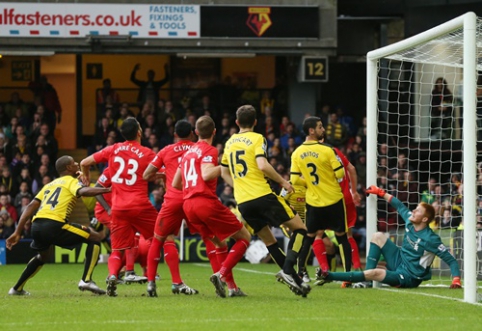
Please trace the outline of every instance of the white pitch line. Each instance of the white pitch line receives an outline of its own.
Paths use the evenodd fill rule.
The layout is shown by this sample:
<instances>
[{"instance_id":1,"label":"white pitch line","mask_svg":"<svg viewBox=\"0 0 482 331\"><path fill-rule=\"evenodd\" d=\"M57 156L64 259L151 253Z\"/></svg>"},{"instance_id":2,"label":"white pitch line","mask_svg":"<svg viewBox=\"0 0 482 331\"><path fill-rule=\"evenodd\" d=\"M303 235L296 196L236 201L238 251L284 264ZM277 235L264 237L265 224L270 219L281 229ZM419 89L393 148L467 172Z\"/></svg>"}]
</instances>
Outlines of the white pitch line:
<instances>
[{"instance_id":1,"label":"white pitch line","mask_svg":"<svg viewBox=\"0 0 482 331\"><path fill-rule=\"evenodd\" d=\"M468 303L462 299L432 294L420 292L408 291L398 290L390 288L384 288L386 287L382 288L375 288L375 289L393 292L397 293L412 294L420 295L425 296L443 299L461 302L462 303ZM258 274L275 275L275 273L258 271L249 269L241 268L236 268L237 271L241 271ZM196 266L209 267L210 267L210 265L195 263ZM480 306L482 306L482 303L473 303L473 305Z\"/></svg>"}]
</instances>

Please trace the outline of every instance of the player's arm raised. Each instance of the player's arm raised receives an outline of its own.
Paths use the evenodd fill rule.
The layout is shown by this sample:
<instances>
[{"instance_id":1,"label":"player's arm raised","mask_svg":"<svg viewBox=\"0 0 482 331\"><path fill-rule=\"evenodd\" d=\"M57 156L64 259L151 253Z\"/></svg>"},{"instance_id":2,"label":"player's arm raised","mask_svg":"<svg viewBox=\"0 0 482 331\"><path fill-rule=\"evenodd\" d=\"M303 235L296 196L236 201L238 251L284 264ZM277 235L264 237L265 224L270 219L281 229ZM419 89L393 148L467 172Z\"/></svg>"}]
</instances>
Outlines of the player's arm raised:
<instances>
[{"instance_id":1,"label":"player's arm raised","mask_svg":"<svg viewBox=\"0 0 482 331\"><path fill-rule=\"evenodd\" d=\"M93 156L91 155L86 158L83 159L80 163L81 171L83 175L82 182L85 186L91 185L90 184L90 168L91 166L96 164L96 162Z\"/></svg>"}]
</instances>

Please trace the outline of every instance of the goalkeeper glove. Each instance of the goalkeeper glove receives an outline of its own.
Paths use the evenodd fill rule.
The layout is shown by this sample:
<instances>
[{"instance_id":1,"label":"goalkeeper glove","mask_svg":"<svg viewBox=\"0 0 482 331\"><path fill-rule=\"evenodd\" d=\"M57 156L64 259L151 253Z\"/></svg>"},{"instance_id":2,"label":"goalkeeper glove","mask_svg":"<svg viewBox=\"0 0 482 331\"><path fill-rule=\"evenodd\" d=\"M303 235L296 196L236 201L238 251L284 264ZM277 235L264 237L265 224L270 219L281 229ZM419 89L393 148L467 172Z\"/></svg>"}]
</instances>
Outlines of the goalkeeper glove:
<instances>
[{"instance_id":1,"label":"goalkeeper glove","mask_svg":"<svg viewBox=\"0 0 482 331\"><path fill-rule=\"evenodd\" d=\"M375 194L382 198L383 198L386 193L386 191L385 190L378 187L374 185L372 185L366 189L367 196L369 194Z\"/></svg>"},{"instance_id":2,"label":"goalkeeper glove","mask_svg":"<svg viewBox=\"0 0 482 331\"><path fill-rule=\"evenodd\" d=\"M462 288L460 277L456 277L458 276L454 277L453 276L452 284L450 286L451 289L458 289Z\"/></svg>"}]
</instances>

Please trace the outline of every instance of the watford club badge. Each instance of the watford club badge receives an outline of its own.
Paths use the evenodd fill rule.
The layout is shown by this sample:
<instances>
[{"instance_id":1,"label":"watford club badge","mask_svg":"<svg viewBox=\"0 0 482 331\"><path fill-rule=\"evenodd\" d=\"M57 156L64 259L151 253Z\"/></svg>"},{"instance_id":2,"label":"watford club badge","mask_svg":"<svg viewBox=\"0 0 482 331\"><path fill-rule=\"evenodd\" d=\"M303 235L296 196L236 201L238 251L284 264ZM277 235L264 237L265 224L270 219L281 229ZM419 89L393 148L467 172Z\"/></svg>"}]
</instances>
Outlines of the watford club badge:
<instances>
[{"instance_id":1,"label":"watford club badge","mask_svg":"<svg viewBox=\"0 0 482 331\"><path fill-rule=\"evenodd\" d=\"M249 15L246 23L249 28L260 38L268 29L272 24L270 17L271 9L270 7L248 7L248 11Z\"/></svg>"}]
</instances>

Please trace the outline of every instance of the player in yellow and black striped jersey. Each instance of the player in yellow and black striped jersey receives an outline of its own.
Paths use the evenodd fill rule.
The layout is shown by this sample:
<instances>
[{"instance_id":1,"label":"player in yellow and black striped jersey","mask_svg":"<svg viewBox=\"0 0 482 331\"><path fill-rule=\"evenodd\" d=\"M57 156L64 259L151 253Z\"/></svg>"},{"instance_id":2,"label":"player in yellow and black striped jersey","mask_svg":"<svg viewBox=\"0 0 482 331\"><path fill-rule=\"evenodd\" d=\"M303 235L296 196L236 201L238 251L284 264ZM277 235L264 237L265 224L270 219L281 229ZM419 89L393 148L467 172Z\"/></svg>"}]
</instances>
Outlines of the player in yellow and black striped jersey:
<instances>
[{"instance_id":1,"label":"player in yellow and black striped jersey","mask_svg":"<svg viewBox=\"0 0 482 331\"><path fill-rule=\"evenodd\" d=\"M78 163L69 156L62 156L56 162L56 169L60 177L45 185L28 206L20 218L18 226L15 231L6 241L7 248L11 249L20 239L25 224L33 215L32 226L32 234L33 240L30 246L39 253L30 260L16 284L9 291L9 295L30 295L23 288L28 279L35 275L49 258L51 245L56 245L64 248L73 249L76 244L87 243L84 271L82 278L78 286L81 291L87 290L99 294L105 294L104 290L100 289L92 280L92 273L97 262L100 250L99 242L103 237L94 230L81 225L69 222L69 218L79 196L92 196L109 192L110 189L83 186L77 177L80 173Z\"/></svg>"},{"instance_id":2,"label":"player in yellow and black striped jersey","mask_svg":"<svg viewBox=\"0 0 482 331\"><path fill-rule=\"evenodd\" d=\"M268 178L278 183L290 193L293 189L292 185L280 175L276 171L268 162L266 152L267 146L265 138L260 134L253 132L256 121L256 111L252 105L246 105L238 108L236 115L236 123L240 129L239 133L232 135L225 145L223 157L221 162L223 178L227 176L231 176L234 188L234 196L241 214L245 221L252 227L255 234L264 242L273 258L282 269L276 276L279 281L286 284L297 294L305 296L309 291L309 287L302 288L302 283L294 268L306 234L306 228L299 216L294 213L285 200L273 193L267 179ZM279 226L284 223L293 233L289 242L286 258L271 232L270 226Z\"/></svg>"},{"instance_id":3,"label":"player in yellow and black striped jersey","mask_svg":"<svg viewBox=\"0 0 482 331\"><path fill-rule=\"evenodd\" d=\"M345 208L344 195L338 182L344 178L345 173L343 164L333 148L329 145L319 142L324 136L324 130L320 117L307 117L303 123L303 130L306 135L306 141L291 154L291 182L296 185L302 175L307 187L306 196L307 211L306 220L308 232L307 246L303 247L301 257L306 256L315 240L315 236L322 235L324 230L329 229L334 231L339 244L343 263L346 271L351 271L351 247L346 233L348 229ZM321 261L322 252L315 244L313 248L318 260Z\"/></svg>"}]
</instances>

